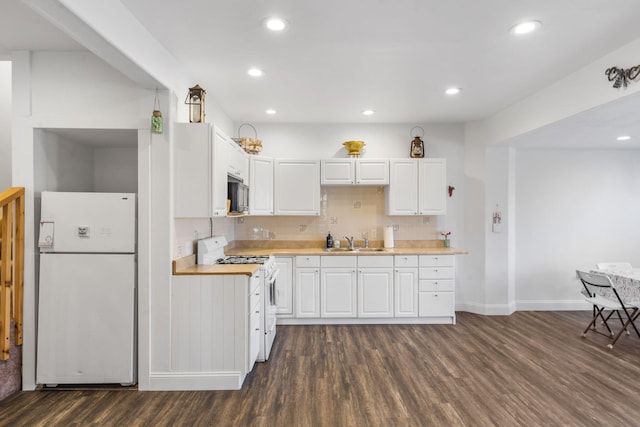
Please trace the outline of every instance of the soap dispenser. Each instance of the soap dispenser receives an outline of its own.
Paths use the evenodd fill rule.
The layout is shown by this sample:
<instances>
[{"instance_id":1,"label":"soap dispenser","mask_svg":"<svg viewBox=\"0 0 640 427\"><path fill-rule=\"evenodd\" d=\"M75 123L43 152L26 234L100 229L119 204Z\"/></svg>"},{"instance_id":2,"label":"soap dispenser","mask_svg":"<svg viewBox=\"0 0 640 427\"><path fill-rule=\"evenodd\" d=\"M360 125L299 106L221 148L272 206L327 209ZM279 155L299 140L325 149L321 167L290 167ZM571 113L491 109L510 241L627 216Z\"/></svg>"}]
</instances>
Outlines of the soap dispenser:
<instances>
[{"instance_id":1,"label":"soap dispenser","mask_svg":"<svg viewBox=\"0 0 640 427\"><path fill-rule=\"evenodd\" d=\"M326 238L326 248L332 248L333 246L333 238L330 233L330 230Z\"/></svg>"}]
</instances>

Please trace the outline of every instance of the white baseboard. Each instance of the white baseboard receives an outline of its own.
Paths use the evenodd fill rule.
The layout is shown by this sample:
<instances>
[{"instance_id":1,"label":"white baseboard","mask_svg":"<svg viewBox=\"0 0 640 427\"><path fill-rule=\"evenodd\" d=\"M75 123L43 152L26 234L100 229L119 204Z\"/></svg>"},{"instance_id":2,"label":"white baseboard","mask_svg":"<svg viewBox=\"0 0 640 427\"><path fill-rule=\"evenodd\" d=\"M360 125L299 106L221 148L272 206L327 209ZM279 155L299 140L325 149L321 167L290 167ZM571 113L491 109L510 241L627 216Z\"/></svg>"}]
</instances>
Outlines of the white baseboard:
<instances>
[{"instance_id":1,"label":"white baseboard","mask_svg":"<svg viewBox=\"0 0 640 427\"><path fill-rule=\"evenodd\" d=\"M573 311L590 310L592 306L583 300L564 301L550 300L522 300L517 302L517 311Z\"/></svg>"},{"instance_id":2,"label":"white baseboard","mask_svg":"<svg viewBox=\"0 0 640 427\"><path fill-rule=\"evenodd\" d=\"M293 318L289 317L285 318L277 318L277 325L337 325L360 324L455 324L455 316L452 317L414 317L392 318Z\"/></svg>"},{"instance_id":3,"label":"white baseboard","mask_svg":"<svg viewBox=\"0 0 640 427\"><path fill-rule=\"evenodd\" d=\"M571 300L567 301L551 300L522 300L507 304L485 304L472 302L456 303L456 311L464 311L484 315L509 315L517 311L574 311L589 310L592 306L581 300Z\"/></svg>"},{"instance_id":4,"label":"white baseboard","mask_svg":"<svg viewBox=\"0 0 640 427\"><path fill-rule=\"evenodd\" d=\"M149 375L149 379L148 388L146 385L140 390L168 390L173 391L196 390L237 390L241 388L244 378L239 372L154 372Z\"/></svg>"}]
</instances>

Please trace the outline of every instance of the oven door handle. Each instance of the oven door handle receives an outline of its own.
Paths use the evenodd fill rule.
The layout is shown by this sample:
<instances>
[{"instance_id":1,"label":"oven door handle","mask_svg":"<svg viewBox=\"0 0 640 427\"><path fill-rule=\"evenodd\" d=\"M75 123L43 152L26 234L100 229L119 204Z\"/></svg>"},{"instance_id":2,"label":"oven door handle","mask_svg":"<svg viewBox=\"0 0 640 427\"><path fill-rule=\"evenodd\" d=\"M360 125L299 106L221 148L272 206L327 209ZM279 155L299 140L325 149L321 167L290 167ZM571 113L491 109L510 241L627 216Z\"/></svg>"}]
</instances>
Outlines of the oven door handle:
<instances>
[{"instance_id":1,"label":"oven door handle","mask_svg":"<svg viewBox=\"0 0 640 427\"><path fill-rule=\"evenodd\" d=\"M276 280L280 270L278 269L274 269L276 270L273 270L269 277L268 281L268 285L270 290L269 292L270 296L270 302L272 306L277 306L278 302L277 293L278 291L276 285Z\"/></svg>"}]
</instances>

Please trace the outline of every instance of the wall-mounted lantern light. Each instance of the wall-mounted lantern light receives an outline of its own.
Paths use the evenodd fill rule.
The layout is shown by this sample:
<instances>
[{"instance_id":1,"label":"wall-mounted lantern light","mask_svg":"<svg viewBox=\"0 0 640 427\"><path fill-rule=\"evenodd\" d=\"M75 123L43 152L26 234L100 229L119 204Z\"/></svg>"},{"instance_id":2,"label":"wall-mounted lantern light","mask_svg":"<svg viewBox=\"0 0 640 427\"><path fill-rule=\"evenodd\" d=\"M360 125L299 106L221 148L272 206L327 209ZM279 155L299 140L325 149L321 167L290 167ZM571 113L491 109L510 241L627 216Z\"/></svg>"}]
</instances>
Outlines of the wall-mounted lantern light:
<instances>
[{"instance_id":1,"label":"wall-mounted lantern light","mask_svg":"<svg viewBox=\"0 0 640 427\"><path fill-rule=\"evenodd\" d=\"M185 104L189 105L189 122L194 123L200 123L204 122L205 108L204 99L206 92L203 88L196 84L194 87L190 88L186 99Z\"/></svg>"}]
</instances>

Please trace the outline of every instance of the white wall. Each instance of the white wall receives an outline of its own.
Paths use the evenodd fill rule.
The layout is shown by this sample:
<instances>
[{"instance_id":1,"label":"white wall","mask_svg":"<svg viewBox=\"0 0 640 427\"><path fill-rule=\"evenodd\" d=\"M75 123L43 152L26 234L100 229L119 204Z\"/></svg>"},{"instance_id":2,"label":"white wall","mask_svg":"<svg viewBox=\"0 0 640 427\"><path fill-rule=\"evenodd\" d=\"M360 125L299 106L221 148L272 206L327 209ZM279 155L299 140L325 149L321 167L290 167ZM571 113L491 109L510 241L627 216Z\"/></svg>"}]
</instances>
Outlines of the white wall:
<instances>
[{"instance_id":1,"label":"white wall","mask_svg":"<svg viewBox=\"0 0 640 427\"><path fill-rule=\"evenodd\" d=\"M475 281L474 286L466 286L456 296L471 311L486 313L486 307L494 307L493 314L509 314L514 297L513 291L514 273L508 266L501 270L502 278L497 277L498 269L491 267L496 263L513 265L515 243L520 237L516 234L501 239L491 236L489 231L490 213L494 207L496 198L506 200L509 207L513 207L513 195L522 193L517 185L513 188L502 185L495 175L504 171L507 177L509 165L501 166L499 170L486 170L491 165L496 164L486 159L487 147L500 145L530 131L572 116L600 105L639 91L640 85L632 84L624 90L614 90L604 74L605 69L616 64L634 65L640 52L640 38L566 76L562 77L555 83L535 93L489 118L465 124L464 161L464 179L468 188L463 217L465 242L464 247L469 250L469 255L463 259L458 269L461 278L466 282ZM504 211L507 218L513 218L513 212ZM548 295L549 300L555 295Z\"/></svg>"},{"instance_id":2,"label":"white wall","mask_svg":"<svg viewBox=\"0 0 640 427\"><path fill-rule=\"evenodd\" d=\"M12 169L11 160L11 76L11 62L7 61L0 61L0 192L5 190L11 186L11 173Z\"/></svg>"},{"instance_id":3,"label":"white wall","mask_svg":"<svg viewBox=\"0 0 640 427\"><path fill-rule=\"evenodd\" d=\"M640 228L635 225L640 217L640 151L518 150L517 155L516 183L518 190L516 201L516 281L517 309L574 309L583 306L578 293L579 285L575 278L575 269L593 269L598 261L624 261L640 266L640 253L637 248L640 241Z\"/></svg>"},{"instance_id":4,"label":"white wall","mask_svg":"<svg viewBox=\"0 0 640 427\"><path fill-rule=\"evenodd\" d=\"M137 193L138 189L137 175L138 173L138 161L137 156L138 152L136 144L131 147L93 147L93 191L102 192L126 192ZM134 131L134 141L137 140L137 135Z\"/></svg>"},{"instance_id":5,"label":"white wall","mask_svg":"<svg viewBox=\"0 0 640 427\"><path fill-rule=\"evenodd\" d=\"M37 129L34 132L34 194L37 199L41 191L73 191L86 192L93 191L94 185L93 160L94 156L92 148L64 138L47 130Z\"/></svg>"},{"instance_id":6,"label":"white wall","mask_svg":"<svg viewBox=\"0 0 640 427\"><path fill-rule=\"evenodd\" d=\"M151 113L153 109L154 91L142 89L98 58L88 52L13 52L13 77L12 92L14 96L12 119L13 169L12 174L13 184L26 188L25 225L25 305L23 358L23 389L33 389L35 385L35 332L36 310L35 267L35 192L41 183L36 181L36 166L40 160L35 153L38 129L57 128L133 129L137 135L139 164L143 165L138 177L142 184L139 190L139 292L140 298L139 337L141 344L139 351L141 389L149 380L149 342L158 342L149 338L150 333L156 332L159 337L165 336L162 320L164 315L163 302L169 300L171 245L170 145L171 119L176 103L170 104L165 92L162 96L163 112L167 125L164 135L151 135L149 131ZM158 307L158 311L150 312L149 306ZM153 291L148 289L153 282Z\"/></svg>"}]
</instances>

